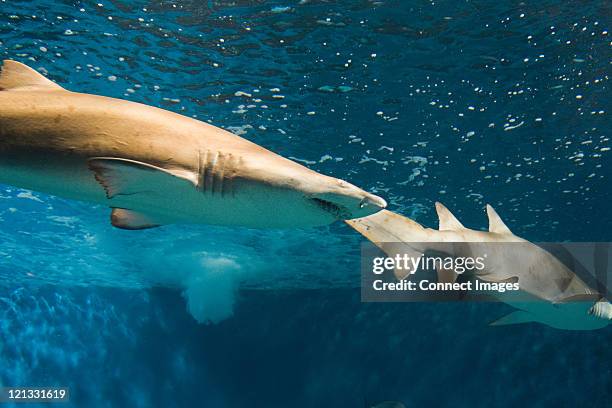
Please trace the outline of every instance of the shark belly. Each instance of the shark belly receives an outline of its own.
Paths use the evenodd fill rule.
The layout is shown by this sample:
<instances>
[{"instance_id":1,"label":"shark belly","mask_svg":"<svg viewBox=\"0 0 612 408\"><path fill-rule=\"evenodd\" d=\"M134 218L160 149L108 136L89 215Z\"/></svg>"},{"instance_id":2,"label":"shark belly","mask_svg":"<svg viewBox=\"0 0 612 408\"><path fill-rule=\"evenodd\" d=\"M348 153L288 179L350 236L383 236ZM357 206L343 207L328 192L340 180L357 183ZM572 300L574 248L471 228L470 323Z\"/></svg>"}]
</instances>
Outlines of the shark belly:
<instances>
[{"instance_id":1,"label":"shark belly","mask_svg":"<svg viewBox=\"0 0 612 408\"><path fill-rule=\"evenodd\" d=\"M66 198L96 203L103 203L107 200L104 191L92 176L91 172L84 163L80 165L68 162L60 166L52 163L18 162L13 158L0 157L0 183L16 186L22 188L41 192Z\"/></svg>"},{"instance_id":2,"label":"shark belly","mask_svg":"<svg viewBox=\"0 0 612 408\"><path fill-rule=\"evenodd\" d=\"M64 100L48 100L48 113L42 116L34 114L20 115L12 111L11 106L32 101L33 96L19 94L13 103L0 95L0 112L6 112L0 118L0 182L65 198L94 203L113 208L127 209L144 215L156 225L179 223L190 223L268 228L310 227L329 224L337 219L304 198L304 193L287 188L282 188L259 180L236 177L236 173L249 173L243 166L244 145L239 142L236 148L219 143L214 137L192 140L187 131L177 136L175 143L169 143L164 122L141 122L137 117L123 116L122 104L112 113L122 120L104 122L104 126L92 126L88 111L65 114L65 105L69 105L72 98L86 98L82 95L67 95ZM147 163L192 174L196 185L168 182L164 179L145 181L134 190L109 196L90 167L88 161L99 156ZM184 119L187 126L197 126L190 120ZM112 101L108 105L113 107L116 102ZM138 109L149 110L138 105Z\"/></svg>"},{"instance_id":3,"label":"shark belly","mask_svg":"<svg viewBox=\"0 0 612 408\"><path fill-rule=\"evenodd\" d=\"M95 178L85 158L71 158L61 155L57 158L32 156L25 157L4 155L0 159L0 183L11 185L60 197L104 205L113 208L127 209L144 214L158 225L174 223L193 223L217 225L231 225L261 228L307 227L327 224L333 220L330 214L329 219L322 217L316 206L303 199L303 197L290 191L251 181L234 181L230 187L229 183L225 192L202 191L195 188L178 185L171 185L161 194L156 186L141 185L138 194L118 194L110 198Z\"/></svg>"}]
</instances>

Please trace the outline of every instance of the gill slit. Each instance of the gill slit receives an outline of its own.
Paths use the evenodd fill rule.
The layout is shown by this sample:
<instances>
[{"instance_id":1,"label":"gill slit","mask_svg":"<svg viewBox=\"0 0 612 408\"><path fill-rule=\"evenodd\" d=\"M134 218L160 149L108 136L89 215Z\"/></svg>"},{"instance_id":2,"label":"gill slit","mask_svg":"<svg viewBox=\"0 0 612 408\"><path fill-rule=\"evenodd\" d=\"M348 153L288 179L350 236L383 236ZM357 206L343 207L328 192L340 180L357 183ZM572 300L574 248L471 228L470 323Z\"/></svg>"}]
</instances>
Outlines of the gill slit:
<instances>
[{"instance_id":1,"label":"gill slit","mask_svg":"<svg viewBox=\"0 0 612 408\"><path fill-rule=\"evenodd\" d=\"M212 196L214 193L213 185L214 181L215 166L218 158L218 153L212 155L210 151L208 151L206 156L207 160L205 170L205 178L204 182L205 190L209 190Z\"/></svg>"},{"instance_id":2,"label":"gill slit","mask_svg":"<svg viewBox=\"0 0 612 408\"><path fill-rule=\"evenodd\" d=\"M226 154L219 151L214 153L209 150L198 152L198 182L197 189L206 195L209 191L211 195L220 194L222 198L230 194L235 198L235 193L233 181L236 170L236 165L242 162L242 157L237 158L230 153Z\"/></svg>"}]
</instances>

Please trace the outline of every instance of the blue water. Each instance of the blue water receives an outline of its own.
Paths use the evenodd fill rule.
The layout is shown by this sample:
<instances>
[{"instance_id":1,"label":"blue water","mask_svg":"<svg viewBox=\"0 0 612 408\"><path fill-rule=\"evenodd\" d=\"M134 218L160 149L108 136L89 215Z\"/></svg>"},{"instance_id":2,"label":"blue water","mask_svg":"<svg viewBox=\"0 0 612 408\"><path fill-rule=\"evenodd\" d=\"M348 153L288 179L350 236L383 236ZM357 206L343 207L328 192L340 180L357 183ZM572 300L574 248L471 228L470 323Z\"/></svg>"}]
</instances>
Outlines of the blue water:
<instances>
[{"instance_id":1,"label":"blue water","mask_svg":"<svg viewBox=\"0 0 612 408\"><path fill-rule=\"evenodd\" d=\"M533 241L610 241L610 64L609 6L606 2L396 1L96 1L0 0L0 56L28 63L68 89L143 102L209 121L318 171L345 179L387 198L391 208L435 228L434 200L444 202L466 226L485 228L484 204L491 202L515 233ZM359 298L359 236L342 224L303 230L268 231L202 226L170 226L142 232L118 231L108 224L108 209L0 185L0 385L70 386L71 406L86 407L361 407L379 400L397 399L409 406L608 406L612 392L610 328L592 332L565 332L537 325L490 328L487 323L512 310L503 304L362 304Z\"/></svg>"}]
</instances>

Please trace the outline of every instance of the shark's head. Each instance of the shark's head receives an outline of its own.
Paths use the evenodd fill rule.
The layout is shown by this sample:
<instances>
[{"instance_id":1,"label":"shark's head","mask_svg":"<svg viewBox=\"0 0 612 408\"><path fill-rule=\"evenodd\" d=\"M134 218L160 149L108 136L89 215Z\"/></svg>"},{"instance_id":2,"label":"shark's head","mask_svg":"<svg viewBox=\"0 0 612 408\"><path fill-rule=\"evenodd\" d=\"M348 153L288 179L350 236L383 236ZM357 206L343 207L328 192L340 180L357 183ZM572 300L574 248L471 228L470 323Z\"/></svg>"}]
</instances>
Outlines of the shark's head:
<instances>
[{"instance_id":1,"label":"shark's head","mask_svg":"<svg viewBox=\"0 0 612 408\"><path fill-rule=\"evenodd\" d=\"M323 176L322 191L314 191L310 193L306 192L304 196L306 200L313 204L321 210L337 219L342 220L365 217L386 208L387 204L385 200L380 197L365 191L343 180L338 179L326 176Z\"/></svg>"},{"instance_id":2,"label":"shark's head","mask_svg":"<svg viewBox=\"0 0 612 408\"><path fill-rule=\"evenodd\" d=\"M258 161L253 158L243 160L241 169L245 174L242 190L247 196L260 198L249 200L252 206L258 204L262 205L257 209L260 218L266 220L266 226L312 226L329 224L335 221L364 217L375 213L385 208L387 204L385 200L343 180L318 173L292 161L276 156L263 155Z\"/></svg>"},{"instance_id":3,"label":"shark's head","mask_svg":"<svg viewBox=\"0 0 612 408\"><path fill-rule=\"evenodd\" d=\"M612 321L612 305L607 300L603 298L594 302L586 300L580 301L572 301L555 305L555 309L562 313L557 314L553 313L540 315L540 317L544 316L544 320L534 319L551 326L563 329L578 330L590 330L603 328L609 325Z\"/></svg>"},{"instance_id":4,"label":"shark's head","mask_svg":"<svg viewBox=\"0 0 612 408\"><path fill-rule=\"evenodd\" d=\"M596 318L605 320L610 321L612 320L612 304L605 299L601 299L594 304L588 311L589 314Z\"/></svg>"},{"instance_id":5,"label":"shark's head","mask_svg":"<svg viewBox=\"0 0 612 408\"><path fill-rule=\"evenodd\" d=\"M347 220L357 218L365 217L375 213L385 208L387 204L385 200L378 196L365 191L346 181L316 173L317 174L304 179L296 186L301 196L302 203L304 208L309 210L311 216L316 218L325 223L329 223L338 220Z\"/></svg>"}]
</instances>

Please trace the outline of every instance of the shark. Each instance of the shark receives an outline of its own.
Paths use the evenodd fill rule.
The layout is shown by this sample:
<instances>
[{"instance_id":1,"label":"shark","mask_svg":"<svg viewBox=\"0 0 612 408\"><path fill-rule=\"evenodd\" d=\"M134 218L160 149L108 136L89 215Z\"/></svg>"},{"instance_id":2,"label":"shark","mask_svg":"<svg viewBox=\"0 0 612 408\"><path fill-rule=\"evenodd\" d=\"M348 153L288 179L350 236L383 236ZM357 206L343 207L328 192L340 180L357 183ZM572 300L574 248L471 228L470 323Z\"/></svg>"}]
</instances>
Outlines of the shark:
<instances>
[{"instance_id":1,"label":"shark","mask_svg":"<svg viewBox=\"0 0 612 408\"><path fill-rule=\"evenodd\" d=\"M376 403L378 404L368 406L368 408L406 408L406 407L402 402L396 401L383 401L383 402Z\"/></svg>"},{"instance_id":2,"label":"shark","mask_svg":"<svg viewBox=\"0 0 612 408\"><path fill-rule=\"evenodd\" d=\"M100 204L111 208L111 224L120 229L137 230L178 223L228 225L256 228L283 228L321 226L340 220L368 216L386 207L385 200L346 181L321 174L218 127L169 111L135 102L96 95L69 91L28 66L14 60L4 60L0 74L0 183L76 200Z\"/></svg>"},{"instance_id":3,"label":"shark","mask_svg":"<svg viewBox=\"0 0 612 408\"><path fill-rule=\"evenodd\" d=\"M442 203L436 202L436 210L439 220L439 229L426 228L413 220L386 209L367 217L344 221L351 227L371 241L389 256L393 257L400 253L418 257L428 251L436 251L456 257L487 253L487 258L482 269L473 271L472 279L497 283L518 283L519 289L518 293L492 291L492 296L517 309L490 324L496 326L535 322L541 323L557 329L574 330L591 330L606 327L612 319L612 304L604 297L605 287L597 291L588 286L577 274L552 254L541 247L515 235L502 220L492 206L486 205L489 224L488 232L466 228ZM438 282L455 282L461 274L439 267L438 271ZM410 279L413 275L403 270L395 269L396 279Z\"/></svg>"}]
</instances>

